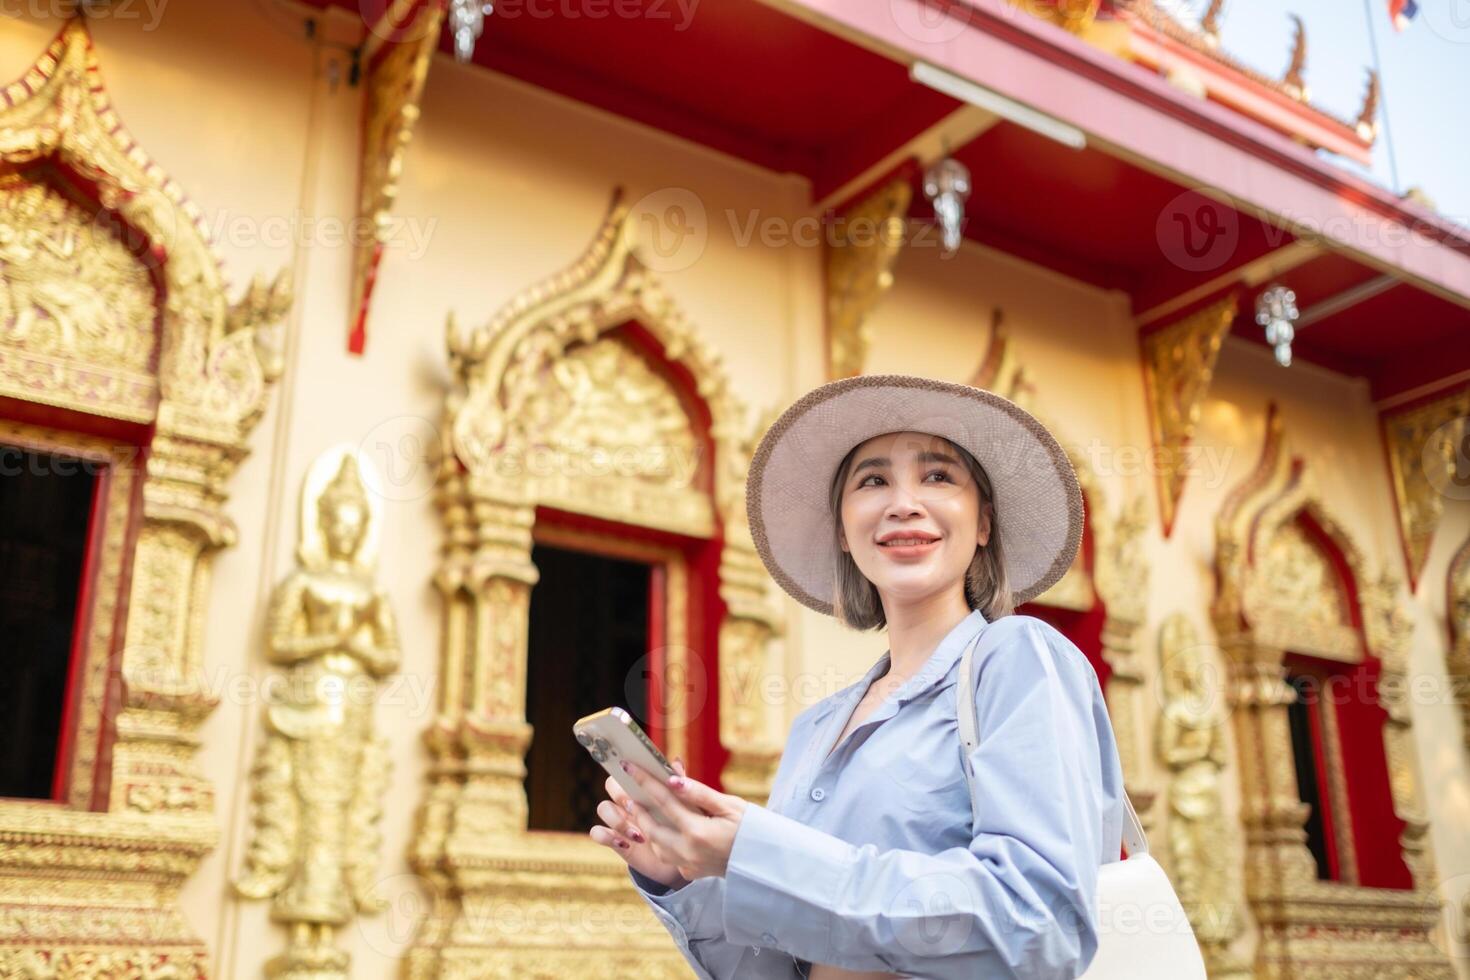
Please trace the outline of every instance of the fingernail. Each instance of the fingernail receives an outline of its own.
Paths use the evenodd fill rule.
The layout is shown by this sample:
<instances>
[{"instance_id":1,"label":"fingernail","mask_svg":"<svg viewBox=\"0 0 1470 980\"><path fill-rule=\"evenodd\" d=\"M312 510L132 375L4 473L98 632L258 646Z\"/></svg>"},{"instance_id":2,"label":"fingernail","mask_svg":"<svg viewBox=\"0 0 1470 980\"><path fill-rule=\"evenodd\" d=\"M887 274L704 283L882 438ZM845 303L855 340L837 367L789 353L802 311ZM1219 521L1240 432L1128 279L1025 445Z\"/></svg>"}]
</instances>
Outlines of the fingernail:
<instances>
[{"instance_id":1,"label":"fingernail","mask_svg":"<svg viewBox=\"0 0 1470 980\"><path fill-rule=\"evenodd\" d=\"M644 838L640 831L630 828L629 835L634 842L640 843L644 842Z\"/></svg>"},{"instance_id":2,"label":"fingernail","mask_svg":"<svg viewBox=\"0 0 1470 980\"><path fill-rule=\"evenodd\" d=\"M677 775L669 777L669 786L676 790L683 790L685 787L685 782L683 778Z\"/></svg>"},{"instance_id":3,"label":"fingernail","mask_svg":"<svg viewBox=\"0 0 1470 980\"><path fill-rule=\"evenodd\" d=\"M628 799L629 800L625 800L624 809L630 814L634 814L634 808L632 800Z\"/></svg>"},{"instance_id":4,"label":"fingernail","mask_svg":"<svg viewBox=\"0 0 1470 980\"><path fill-rule=\"evenodd\" d=\"M620 840L616 843L619 847L626 850L630 848L630 846L628 842L624 840Z\"/></svg>"},{"instance_id":5,"label":"fingernail","mask_svg":"<svg viewBox=\"0 0 1470 980\"><path fill-rule=\"evenodd\" d=\"M624 772L631 774L631 769L628 762L624 761L620 761L620 765Z\"/></svg>"}]
</instances>

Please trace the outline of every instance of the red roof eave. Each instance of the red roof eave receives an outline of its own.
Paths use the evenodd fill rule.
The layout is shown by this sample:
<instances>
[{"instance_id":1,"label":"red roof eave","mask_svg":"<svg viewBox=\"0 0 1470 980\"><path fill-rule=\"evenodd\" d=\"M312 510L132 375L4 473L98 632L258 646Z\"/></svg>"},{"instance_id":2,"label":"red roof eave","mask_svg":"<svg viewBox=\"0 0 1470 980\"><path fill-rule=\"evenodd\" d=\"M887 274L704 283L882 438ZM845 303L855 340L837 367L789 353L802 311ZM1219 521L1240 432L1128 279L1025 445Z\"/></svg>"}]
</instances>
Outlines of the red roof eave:
<instances>
[{"instance_id":1,"label":"red roof eave","mask_svg":"<svg viewBox=\"0 0 1470 980\"><path fill-rule=\"evenodd\" d=\"M1324 161L1289 137L1230 108L1183 92L1145 67L1121 60L1038 18L1027 16L1002 0L952 0L947 22L936 25L933 0L764 0L771 5L904 63L923 61L1040 110L1084 131L1092 143L1171 179L1230 201L1237 208L1303 235L1315 235L1338 250L1411 281L1470 309L1470 231Z\"/></svg>"}]
</instances>

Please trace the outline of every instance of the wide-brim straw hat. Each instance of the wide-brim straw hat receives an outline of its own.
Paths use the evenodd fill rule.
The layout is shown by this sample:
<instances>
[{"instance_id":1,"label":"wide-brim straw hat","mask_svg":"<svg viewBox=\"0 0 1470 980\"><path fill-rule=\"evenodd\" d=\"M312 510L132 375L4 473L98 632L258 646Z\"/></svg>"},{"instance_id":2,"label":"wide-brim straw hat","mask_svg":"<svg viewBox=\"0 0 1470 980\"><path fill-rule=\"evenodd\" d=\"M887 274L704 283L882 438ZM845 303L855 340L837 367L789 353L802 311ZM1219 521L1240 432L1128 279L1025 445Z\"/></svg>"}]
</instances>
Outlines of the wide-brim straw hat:
<instances>
[{"instance_id":1,"label":"wide-brim straw hat","mask_svg":"<svg viewBox=\"0 0 1470 980\"><path fill-rule=\"evenodd\" d=\"M837 468L849 451L869 438L893 432L912 431L941 436L971 453L989 476L1006 574L1017 604L1037 597L1062 577L1075 559L1083 531L1083 501L1077 476L1063 448L1038 419L1008 399L984 389L917 376L889 374L848 377L814 388L785 410L766 432L752 457L746 492L749 525L759 555L776 582L800 603L825 615L835 615L832 601L837 583L835 519L828 499Z\"/></svg>"}]
</instances>

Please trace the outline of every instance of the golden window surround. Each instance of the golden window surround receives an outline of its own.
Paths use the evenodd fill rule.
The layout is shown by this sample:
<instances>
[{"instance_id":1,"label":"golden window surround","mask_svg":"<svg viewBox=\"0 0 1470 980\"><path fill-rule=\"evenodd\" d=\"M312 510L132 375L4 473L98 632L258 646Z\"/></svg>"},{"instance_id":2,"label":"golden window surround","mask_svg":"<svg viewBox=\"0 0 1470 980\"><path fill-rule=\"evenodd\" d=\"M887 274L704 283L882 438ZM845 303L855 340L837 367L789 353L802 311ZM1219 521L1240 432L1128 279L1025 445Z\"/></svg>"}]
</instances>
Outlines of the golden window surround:
<instances>
[{"instance_id":1,"label":"golden window surround","mask_svg":"<svg viewBox=\"0 0 1470 980\"><path fill-rule=\"evenodd\" d=\"M70 753L64 803L69 809L86 810L94 808L99 790L97 765L115 656L120 583L128 565L126 547L136 485L142 472L136 447L100 438L37 425L0 420L0 444L69 457L97 467L103 496L90 546L95 548L90 606L77 621L90 623L85 647L80 651L81 661L75 668L78 680L72 732L68 733Z\"/></svg>"},{"instance_id":2,"label":"golden window surround","mask_svg":"<svg viewBox=\"0 0 1470 980\"><path fill-rule=\"evenodd\" d=\"M718 589L727 613L717 625L721 742L730 756L720 777L727 791L763 801L780 754L767 709L739 680L779 669L769 645L781 628L768 603L768 581L745 522L744 483L750 456L773 411L750 425L717 356L690 325L638 251L638 223L618 191L587 252L567 269L518 293L481 327L463 334L450 319L448 343L453 382L446 399L444 460L435 494L446 537L435 583L443 599L440 702L435 722L425 735L431 757L429 784L410 861L432 892L433 905L408 954L408 976L681 977L688 969L627 881L622 860L588 838L528 831L523 759L532 733L526 718L525 688L530 594L540 575L531 560L538 505L680 534L719 546ZM621 928L606 934L570 926L529 937L485 910L534 904L550 902L559 922L615 921ZM586 468L597 455L620 450L629 467ZM693 469L677 466L681 449L703 448Z\"/></svg>"},{"instance_id":3,"label":"golden window surround","mask_svg":"<svg viewBox=\"0 0 1470 980\"><path fill-rule=\"evenodd\" d=\"M1454 978L1453 966L1429 936L1440 920L1433 856L1429 844L1404 682L1412 621L1404 607L1402 582L1386 572L1374 577L1352 536L1327 510L1305 461L1290 449L1278 407L1268 405L1263 448L1256 467L1227 497L1216 519L1216 594L1212 611L1216 633L1230 671L1229 687L1242 785L1246 895L1259 929L1255 965L1258 976L1325 977L1342 976L1340 964L1352 960L1376 976ZM1351 661L1365 647L1381 661L1379 696L1389 713L1383 732L1395 813L1405 824L1399 844L1412 877L1412 890L1384 889L1320 881L1305 842L1306 805L1299 801L1286 709L1295 694L1283 679L1284 642L1305 636ZM1356 588L1361 625L1356 654L1339 646L1337 626L1319 619L1303 624L1290 623L1293 609L1272 599L1296 589L1292 562L1264 561L1282 535L1294 535L1305 519L1341 555ZM1342 608L1336 594L1317 599L1322 608ZM1337 593L1341 583L1316 580L1320 589ZM1286 554L1300 553L1292 543Z\"/></svg>"},{"instance_id":4,"label":"golden window surround","mask_svg":"<svg viewBox=\"0 0 1470 980\"><path fill-rule=\"evenodd\" d=\"M42 250L51 257L38 263L0 265L5 301L0 319L0 396L153 427L146 467L137 473L139 512L130 578L105 599L127 608L108 793L97 811L0 801L0 975L203 977L208 955L177 907L178 891L216 841L212 787L194 759L200 727L216 702L202 681L203 641L213 555L235 541L235 528L223 509L226 490L280 367L280 322L290 305L290 285L258 281L233 305L195 208L126 132L112 107L84 21L73 18L22 78L0 90L0 161L30 186L7 185L0 219L11 232L6 247ZM151 334L136 323L138 268L123 260L126 252L157 288ZM41 182L67 176L96 196L85 209ZM142 248L111 249L105 236L123 228ZM135 318L117 321L117 310L135 310Z\"/></svg>"}]
</instances>

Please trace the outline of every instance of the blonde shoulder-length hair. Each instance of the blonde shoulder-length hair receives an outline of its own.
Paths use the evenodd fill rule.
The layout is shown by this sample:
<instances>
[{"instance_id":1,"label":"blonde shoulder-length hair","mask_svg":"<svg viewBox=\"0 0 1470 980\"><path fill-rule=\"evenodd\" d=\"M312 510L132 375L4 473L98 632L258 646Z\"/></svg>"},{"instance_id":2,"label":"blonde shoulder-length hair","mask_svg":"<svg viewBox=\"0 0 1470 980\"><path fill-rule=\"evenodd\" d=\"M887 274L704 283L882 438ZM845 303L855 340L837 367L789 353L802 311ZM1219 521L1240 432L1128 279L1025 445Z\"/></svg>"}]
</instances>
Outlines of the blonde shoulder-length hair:
<instances>
[{"instance_id":1,"label":"blonde shoulder-length hair","mask_svg":"<svg viewBox=\"0 0 1470 980\"><path fill-rule=\"evenodd\" d=\"M947 440L943 440L964 462L979 491L979 507L990 509L991 527L988 544L977 547L964 576L964 590L967 603L972 610L980 609L989 622L1014 613L1014 597L1006 575L999 526L1000 515L996 514L992 486L987 473L971 453ZM839 465L831 487L829 499L835 530L833 545L836 567L833 607L839 621L856 630L877 630L886 627L886 616L878 589L859 569L850 552L842 549L843 529L841 515L843 490L858 448L854 445Z\"/></svg>"}]
</instances>

